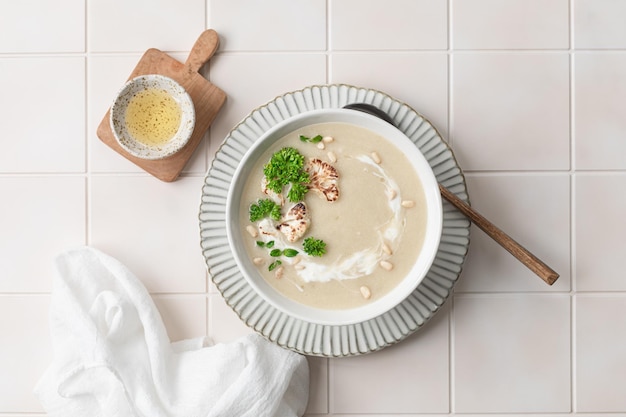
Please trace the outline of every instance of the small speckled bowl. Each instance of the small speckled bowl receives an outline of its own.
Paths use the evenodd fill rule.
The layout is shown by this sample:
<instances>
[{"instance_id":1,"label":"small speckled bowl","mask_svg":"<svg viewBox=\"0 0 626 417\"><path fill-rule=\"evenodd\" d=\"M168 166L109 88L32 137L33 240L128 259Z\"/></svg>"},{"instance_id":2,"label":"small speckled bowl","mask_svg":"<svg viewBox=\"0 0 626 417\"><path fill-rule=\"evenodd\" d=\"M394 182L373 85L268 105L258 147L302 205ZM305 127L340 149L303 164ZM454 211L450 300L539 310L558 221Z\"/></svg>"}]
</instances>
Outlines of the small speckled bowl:
<instances>
[{"instance_id":1,"label":"small speckled bowl","mask_svg":"<svg viewBox=\"0 0 626 417\"><path fill-rule=\"evenodd\" d=\"M165 158L178 152L187 144L193 132L195 124L195 108L190 96L183 87L174 80L166 76L151 74L136 77L128 81L120 90L111 108L110 115L110 126L119 145L130 154L136 157L149 160L156 160ZM149 89L159 89L164 90L174 99L181 109L181 119L178 129L171 139L161 145L148 145L139 141L129 133L126 123L126 111L130 101L136 94Z\"/></svg>"}]
</instances>

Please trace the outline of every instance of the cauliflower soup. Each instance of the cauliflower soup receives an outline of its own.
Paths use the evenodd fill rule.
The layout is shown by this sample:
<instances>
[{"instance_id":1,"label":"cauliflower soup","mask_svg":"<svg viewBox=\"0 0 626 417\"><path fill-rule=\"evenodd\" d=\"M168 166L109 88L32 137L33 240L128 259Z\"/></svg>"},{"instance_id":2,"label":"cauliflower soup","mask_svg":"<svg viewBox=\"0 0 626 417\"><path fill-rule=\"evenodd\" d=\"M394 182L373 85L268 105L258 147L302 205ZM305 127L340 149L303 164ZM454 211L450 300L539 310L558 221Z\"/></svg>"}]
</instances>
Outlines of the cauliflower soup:
<instances>
[{"instance_id":1,"label":"cauliflower soup","mask_svg":"<svg viewBox=\"0 0 626 417\"><path fill-rule=\"evenodd\" d=\"M423 187L411 163L399 149L379 135L367 129L350 124L333 122L309 125L298 129L277 140L256 162L246 183L241 198L240 217L246 252L265 281L283 296L308 306L325 309L344 309L358 307L379 299L397 285L412 269L423 245L428 215Z\"/></svg>"}]
</instances>

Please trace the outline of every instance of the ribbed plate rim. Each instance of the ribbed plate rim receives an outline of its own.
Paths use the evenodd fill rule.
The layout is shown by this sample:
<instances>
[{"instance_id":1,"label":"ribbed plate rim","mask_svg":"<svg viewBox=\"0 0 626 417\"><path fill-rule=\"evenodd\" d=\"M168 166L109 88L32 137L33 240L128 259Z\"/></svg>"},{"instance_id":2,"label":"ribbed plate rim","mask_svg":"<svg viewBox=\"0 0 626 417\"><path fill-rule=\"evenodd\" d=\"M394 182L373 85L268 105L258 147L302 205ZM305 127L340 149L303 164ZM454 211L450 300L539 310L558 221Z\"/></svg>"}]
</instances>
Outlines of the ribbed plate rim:
<instances>
[{"instance_id":1,"label":"ribbed plate rim","mask_svg":"<svg viewBox=\"0 0 626 417\"><path fill-rule=\"evenodd\" d=\"M389 113L402 131L409 136L426 157L440 182L465 201L469 202L464 175L451 149L434 126L422 115L406 104L378 90L345 84L326 84L310 86L283 94L253 110L231 130L219 147L204 178L199 214L200 244L209 276L226 302L246 325L269 340L285 348L310 356L335 357L351 356L374 352L399 342L420 329L439 311L448 298L461 273L469 245L469 221L445 200L442 238L435 262L424 280L410 296L390 311L376 318L352 325L332 326L305 322L274 309L259 295L255 293L237 268L226 237L225 214L225 202L232 175L245 150L266 130L281 120L309 110L342 107L346 104L357 101L372 104Z\"/></svg>"}]
</instances>

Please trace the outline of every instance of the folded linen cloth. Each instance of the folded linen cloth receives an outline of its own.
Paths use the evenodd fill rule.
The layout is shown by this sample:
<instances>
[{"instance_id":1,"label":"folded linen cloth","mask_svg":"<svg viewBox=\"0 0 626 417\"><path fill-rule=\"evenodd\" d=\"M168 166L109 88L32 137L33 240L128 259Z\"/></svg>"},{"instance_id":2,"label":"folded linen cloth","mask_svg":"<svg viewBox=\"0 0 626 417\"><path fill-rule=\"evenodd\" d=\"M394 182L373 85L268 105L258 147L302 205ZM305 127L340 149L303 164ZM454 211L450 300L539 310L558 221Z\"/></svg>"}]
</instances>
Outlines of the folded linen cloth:
<instances>
[{"instance_id":1,"label":"folded linen cloth","mask_svg":"<svg viewBox=\"0 0 626 417\"><path fill-rule=\"evenodd\" d=\"M175 343L170 342L160 316L150 296L139 280L118 261L95 249L86 247L64 253L57 258L57 274L51 300L50 321L54 360L35 387L35 393L50 417L83 417L144 416L148 417L263 416L302 416L308 400L309 371L306 359L302 356L272 344L256 334L244 337L232 343L208 346L204 337Z\"/></svg>"}]
</instances>

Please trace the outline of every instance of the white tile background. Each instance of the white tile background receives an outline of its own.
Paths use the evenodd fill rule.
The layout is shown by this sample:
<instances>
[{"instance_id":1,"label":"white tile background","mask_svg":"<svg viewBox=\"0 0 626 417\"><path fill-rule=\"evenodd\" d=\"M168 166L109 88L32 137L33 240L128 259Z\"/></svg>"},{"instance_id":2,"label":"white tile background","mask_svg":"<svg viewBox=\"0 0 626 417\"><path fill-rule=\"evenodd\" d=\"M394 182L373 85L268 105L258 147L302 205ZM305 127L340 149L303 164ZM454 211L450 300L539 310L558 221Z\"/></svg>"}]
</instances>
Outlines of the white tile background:
<instances>
[{"instance_id":1,"label":"white tile background","mask_svg":"<svg viewBox=\"0 0 626 417\"><path fill-rule=\"evenodd\" d=\"M592 417L626 416L626 274L621 262L626 255L626 35L626 2L622 0L385 0L158 0L153 2L96 0L16 1L0 0L0 275L0 417L43 415L31 389L53 356L46 326L53 258L64 249L88 243L117 257L135 272L154 296L172 341L207 334L220 343L250 332L225 305L206 275L198 243L197 214L201 183L215 150L226 133L253 108L284 92L319 83L348 83L383 90L417 109L434 123L450 143L466 173L472 204L561 273L561 279L552 287L546 286L479 231L473 229L469 257L454 296L425 328L402 343L374 354L346 359L311 358L311 397L308 416L469 415L518 416L530 413L539 417L574 414ZM203 73L228 94L227 103L179 181L168 185L152 178L102 144L94 133L113 97L145 49L156 46L181 60L204 28L217 29L222 47Z\"/></svg>"}]
</instances>

